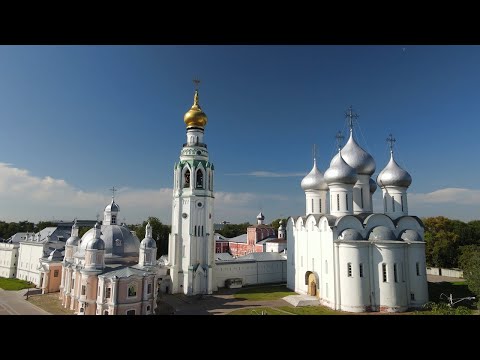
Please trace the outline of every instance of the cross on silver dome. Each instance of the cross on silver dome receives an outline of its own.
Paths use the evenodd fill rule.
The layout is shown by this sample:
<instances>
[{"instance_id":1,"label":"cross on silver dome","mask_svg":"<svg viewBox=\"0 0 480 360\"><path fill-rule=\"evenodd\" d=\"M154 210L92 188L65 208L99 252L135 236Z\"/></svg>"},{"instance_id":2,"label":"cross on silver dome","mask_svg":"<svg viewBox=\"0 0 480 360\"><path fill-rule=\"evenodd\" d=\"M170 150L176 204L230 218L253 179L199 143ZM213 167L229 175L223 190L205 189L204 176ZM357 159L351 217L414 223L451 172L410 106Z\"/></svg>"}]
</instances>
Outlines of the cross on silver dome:
<instances>
[{"instance_id":1,"label":"cross on silver dome","mask_svg":"<svg viewBox=\"0 0 480 360\"><path fill-rule=\"evenodd\" d=\"M390 150L390 152L393 153L393 146L396 140L391 133L390 135L389 133L389 137L385 140L391 144L389 144Z\"/></svg>"},{"instance_id":2,"label":"cross on silver dome","mask_svg":"<svg viewBox=\"0 0 480 360\"><path fill-rule=\"evenodd\" d=\"M112 191L112 199L114 199L115 193L116 192L119 190L114 187L116 186L114 186L110 189L108 189Z\"/></svg>"},{"instance_id":3,"label":"cross on silver dome","mask_svg":"<svg viewBox=\"0 0 480 360\"><path fill-rule=\"evenodd\" d=\"M359 115L353 112L353 108L351 104L349 108L345 113L345 115L348 120L350 131L351 133L353 130L353 123L354 119L358 119Z\"/></svg>"}]
</instances>

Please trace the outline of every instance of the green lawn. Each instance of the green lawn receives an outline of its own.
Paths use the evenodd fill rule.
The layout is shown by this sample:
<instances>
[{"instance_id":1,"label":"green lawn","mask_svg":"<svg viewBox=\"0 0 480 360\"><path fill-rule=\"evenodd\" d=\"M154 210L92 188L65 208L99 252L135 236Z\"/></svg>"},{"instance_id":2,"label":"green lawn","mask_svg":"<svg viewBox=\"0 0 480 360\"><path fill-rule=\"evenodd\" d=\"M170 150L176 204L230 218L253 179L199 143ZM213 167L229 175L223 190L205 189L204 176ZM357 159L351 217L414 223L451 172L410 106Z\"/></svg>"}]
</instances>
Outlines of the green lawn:
<instances>
[{"instance_id":1,"label":"green lawn","mask_svg":"<svg viewBox=\"0 0 480 360\"><path fill-rule=\"evenodd\" d=\"M37 295L31 295L28 300L32 303L53 315L73 315L75 312L69 309L65 309L61 304L61 300L59 298L59 292L54 293L45 294Z\"/></svg>"},{"instance_id":2,"label":"green lawn","mask_svg":"<svg viewBox=\"0 0 480 360\"><path fill-rule=\"evenodd\" d=\"M459 298L475 296L469 289L465 281L460 281L456 282L428 282L429 300L438 303L440 300L440 296L443 292L447 297L451 294L454 299ZM474 301L466 300L457 304L464 306L474 309L476 308L474 305ZM446 301L444 296L442 296L442 302Z\"/></svg>"},{"instance_id":3,"label":"green lawn","mask_svg":"<svg viewBox=\"0 0 480 360\"><path fill-rule=\"evenodd\" d=\"M297 315L341 315L346 314L345 312L337 311L331 309L323 306L308 306L298 307L282 306L282 307L277 308Z\"/></svg>"},{"instance_id":4,"label":"green lawn","mask_svg":"<svg viewBox=\"0 0 480 360\"><path fill-rule=\"evenodd\" d=\"M6 278L0 277L0 288L4 289L5 290L20 290L34 287L34 284L31 284L30 282L18 279L10 278Z\"/></svg>"},{"instance_id":5,"label":"green lawn","mask_svg":"<svg viewBox=\"0 0 480 360\"><path fill-rule=\"evenodd\" d=\"M230 315L293 315L281 311L275 308L267 307L257 307L253 308L246 308L233 311L227 314Z\"/></svg>"},{"instance_id":6,"label":"green lawn","mask_svg":"<svg viewBox=\"0 0 480 360\"><path fill-rule=\"evenodd\" d=\"M253 300L257 301L268 300L273 300L280 299L286 296L291 295L295 295L296 293L288 289L285 286L274 285L270 286L254 287L248 288L244 288L233 295L237 299Z\"/></svg>"}]
</instances>

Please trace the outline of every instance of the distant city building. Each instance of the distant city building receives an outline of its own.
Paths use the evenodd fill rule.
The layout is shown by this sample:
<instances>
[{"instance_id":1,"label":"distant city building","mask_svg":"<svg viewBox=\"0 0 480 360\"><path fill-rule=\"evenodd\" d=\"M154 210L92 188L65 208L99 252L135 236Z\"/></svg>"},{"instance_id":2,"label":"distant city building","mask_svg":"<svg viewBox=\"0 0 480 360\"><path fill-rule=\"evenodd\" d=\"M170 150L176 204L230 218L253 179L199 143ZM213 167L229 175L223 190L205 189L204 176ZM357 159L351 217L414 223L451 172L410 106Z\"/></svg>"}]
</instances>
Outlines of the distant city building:
<instances>
[{"instance_id":1,"label":"distant city building","mask_svg":"<svg viewBox=\"0 0 480 360\"><path fill-rule=\"evenodd\" d=\"M217 233L215 237L215 253L229 252L234 257L242 256L257 252L281 252L286 248L285 229L282 221L280 224L278 238L275 233L275 229L271 226L264 224L265 216L261 211L257 216L257 224L247 227L246 233L233 238L226 238Z\"/></svg>"},{"instance_id":2,"label":"distant city building","mask_svg":"<svg viewBox=\"0 0 480 360\"><path fill-rule=\"evenodd\" d=\"M0 245L0 276L7 278L13 278L16 276L16 272L18 259L18 255L19 243L14 243L2 242Z\"/></svg>"},{"instance_id":3,"label":"distant city building","mask_svg":"<svg viewBox=\"0 0 480 360\"><path fill-rule=\"evenodd\" d=\"M44 293L59 291L60 278L59 271L64 253L64 243L69 236L73 222L67 222L59 221L56 227L48 227L37 233L19 232L13 235L0 244L0 276L4 277L17 278L29 281L35 284L37 288L41 288ZM93 226L96 221L86 220L77 220L77 224L81 226Z\"/></svg>"},{"instance_id":4,"label":"distant city building","mask_svg":"<svg viewBox=\"0 0 480 360\"><path fill-rule=\"evenodd\" d=\"M62 260L64 253L66 241L70 235L70 228L62 225L55 227L48 227L35 234L27 234L24 239L21 235L17 265L16 278L32 282L38 288L42 288L44 292L54 291L58 291L58 284L56 287L52 284L59 283L60 277L59 266Z\"/></svg>"},{"instance_id":5,"label":"distant city building","mask_svg":"<svg viewBox=\"0 0 480 360\"><path fill-rule=\"evenodd\" d=\"M390 136L391 153L389 162L379 174L376 182L371 178L376 168L374 159L356 143L353 132L353 120L356 115L349 111L350 138L346 144L334 157L324 175L318 170L315 158L313 168L300 184L306 195L306 216L289 217L287 225L288 260L287 270L289 288L299 293L317 297L320 303L334 309L355 312L373 311L390 312L400 312L412 308L419 308L428 301L428 294L425 259L424 227L420 218L408 215L407 190L412 180L410 175L398 165L394 158L393 144L395 140ZM372 196L379 183L383 194L383 213L373 213Z\"/></svg>"}]
</instances>

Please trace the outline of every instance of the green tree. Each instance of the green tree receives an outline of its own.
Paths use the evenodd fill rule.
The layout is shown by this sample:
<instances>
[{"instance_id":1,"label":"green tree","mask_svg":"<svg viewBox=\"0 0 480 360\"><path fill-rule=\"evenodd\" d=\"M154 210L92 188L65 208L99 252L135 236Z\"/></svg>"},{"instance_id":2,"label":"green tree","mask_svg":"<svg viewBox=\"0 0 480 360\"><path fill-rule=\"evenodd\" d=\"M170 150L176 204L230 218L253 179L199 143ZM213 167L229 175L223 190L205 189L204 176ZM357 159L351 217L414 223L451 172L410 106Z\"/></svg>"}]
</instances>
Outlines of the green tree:
<instances>
[{"instance_id":1,"label":"green tree","mask_svg":"<svg viewBox=\"0 0 480 360\"><path fill-rule=\"evenodd\" d=\"M134 231L139 239L141 240L145 238L145 227L149 221L152 228L152 237L156 240L157 248L157 258L168 253L168 241L169 235L171 231L171 226L162 224L162 222L156 217L149 217L147 221L145 221L140 225L133 225L129 228Z\"/></svg>"},{"instance_id":2,"label":"green tree","mask_svg":"<svg viewBox=\"0 0 480 360\"><path fill-rule=\"evenodd\" d=\"M468 287L478 298L480 295L480 245L468 245L461 247L460 264L463 270L464 277L467 283Z\"/></svg>"},{"instance_id":3,"label":"green tree","mask_svg":"<svg viewBox=\"0 0 480 360\"><path fill-rule=\"evenodd\" d=\"M82 238L85 233L93 227L82 226L80 227L79 228L79 237Z\"/></svg>"},{"instance_id":4,"label":"green tree","mask_svg":"<svg viewBox=\"0 0 480 360\"><path fill-rule=\"evenodd\" d=\"M463 223L464 227L466 224L456 220L451 220L442 216L425 218L423 220L425 228L426 258L427 265L441 267L458 267L458 249L460 245L460 236L458 233Z\"/></svg>"},{"instance_id":5,"label":"green tree","mask_svg":"<svg viewBox=\"0 0 480 360\"><path fill-rule=\"evenodd\" d=\"M283 226L286 227L287 221L287 219L285 218L281 218L273 220L270 224L275 230L277 232L279 227L279 223L282 219L283 223Z\"/></svg>"},{"instance_id":6,"label":"green tree","mask_svg":"<svg viewBox=\"0 0 480 360\"><path fill-rule=\"evenodd\" d=\"M230 238L238 236L247 233L247 227L252 226L248 223L244 223L240 224L226 224L222 229L217 231L218 233L227 238Z\"/></svg>"}]
</instances>

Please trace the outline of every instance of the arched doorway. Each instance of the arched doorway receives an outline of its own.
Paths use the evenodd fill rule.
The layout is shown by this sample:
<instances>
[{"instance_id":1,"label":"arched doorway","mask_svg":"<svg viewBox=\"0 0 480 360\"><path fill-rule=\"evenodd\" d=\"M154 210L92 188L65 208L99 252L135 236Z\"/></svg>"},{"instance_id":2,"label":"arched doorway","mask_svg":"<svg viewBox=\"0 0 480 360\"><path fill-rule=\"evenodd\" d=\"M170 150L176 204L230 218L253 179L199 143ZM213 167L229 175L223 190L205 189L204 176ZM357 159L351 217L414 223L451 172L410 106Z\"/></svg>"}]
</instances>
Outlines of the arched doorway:
<instances>
[{"instance_id":1,"label":"arched doorway","mask_svg":"<svg viewBox=\"0 0 480 360\"><path fill-rule=\"evenodd\" d=\"M317 286L315 277L314 273L310 273L308 277L308 290L307 294L311 296L316 296L317 294L316 288Z\"/></svg>"}]
</instances>

